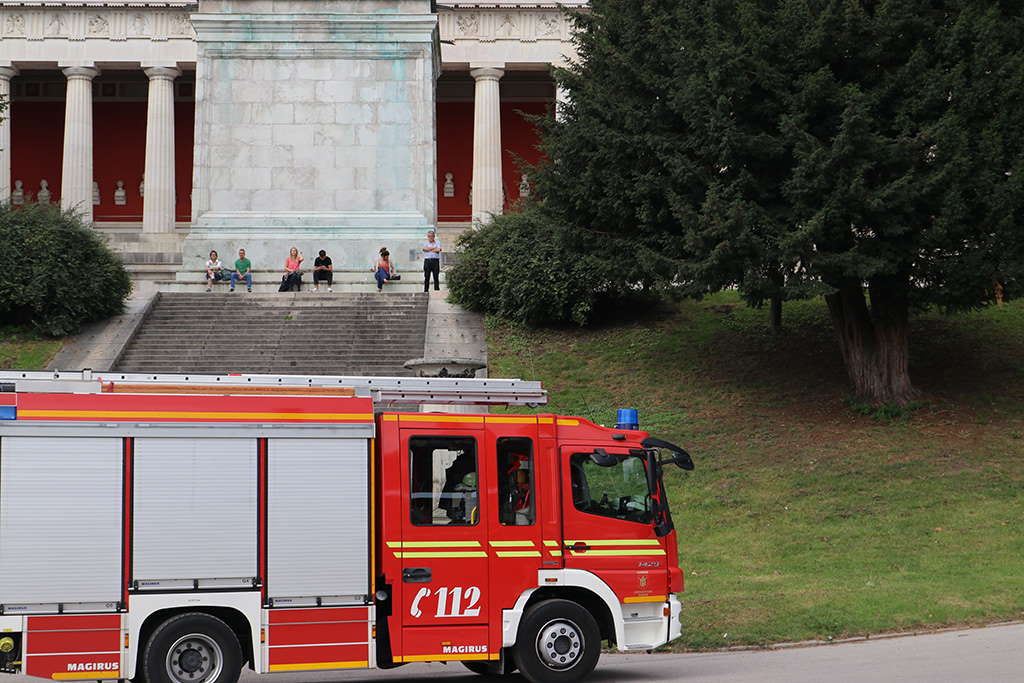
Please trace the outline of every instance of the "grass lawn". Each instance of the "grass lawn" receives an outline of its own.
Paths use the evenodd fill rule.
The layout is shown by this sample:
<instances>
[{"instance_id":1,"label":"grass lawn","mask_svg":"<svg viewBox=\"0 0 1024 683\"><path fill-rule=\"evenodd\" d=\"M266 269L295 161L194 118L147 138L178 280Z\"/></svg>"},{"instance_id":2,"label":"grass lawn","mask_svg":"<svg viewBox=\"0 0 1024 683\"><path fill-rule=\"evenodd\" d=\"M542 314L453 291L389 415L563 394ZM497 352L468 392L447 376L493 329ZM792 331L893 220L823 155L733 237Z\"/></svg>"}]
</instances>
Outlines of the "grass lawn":
<instances>
[{"instance_id":1,"label":"grass lawn","mask_svg":"<svg viewBox=\"0 0 1024 683\"><path fill-rule=\"evenodd\" d=\"M51 339L40 335L30 328L25 326L0 325L0 370L12 369L27 370L43 370L47 364L61 348L63 341Z\"/></svg>"},{"instance_id":2,"label":"grass lawn","mask_svg":"<svg viewBox=\"0 0 1024 683\"><path fill-rule=\"evenodd\" d=\"M1024 618L1024 302L950 318L934 314L914 321L911 372L924 400L910 415L879 415L846 402L846 378L822 301L787 303L784 333L775 336L767 330L767 311L747 309L734 294L723 293L699 302L685 302L641 321L595 329L526 330L489 321L491 375L543 380L552 397L544 412L573 414L611 425L616 407L639 407L642 428L691 449L698 469L690 475L673 468L667 476L688 587L683 594L685 635L673 648L699 649Z\"/></svg>"}]
</instances>

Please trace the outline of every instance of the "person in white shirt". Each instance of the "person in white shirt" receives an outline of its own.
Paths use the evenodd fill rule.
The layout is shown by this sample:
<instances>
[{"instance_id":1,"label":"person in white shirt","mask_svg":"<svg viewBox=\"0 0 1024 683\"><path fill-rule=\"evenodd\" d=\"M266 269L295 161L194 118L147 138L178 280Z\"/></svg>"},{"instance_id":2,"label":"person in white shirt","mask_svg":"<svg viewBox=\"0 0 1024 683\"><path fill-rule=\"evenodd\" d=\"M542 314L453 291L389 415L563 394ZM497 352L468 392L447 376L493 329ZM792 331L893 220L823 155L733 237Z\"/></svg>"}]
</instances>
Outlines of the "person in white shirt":
<instances>
[{"instance_id":1,"label":"person in white shirt","mask_svg":"<svg viewBox=\"0 0 1024 683\"><path fill-rule=\"evenodd\" d=\"M423 246L422 250L424 254L424 292L429 291L430 278L433 277L434 289L439 290L440 261L442 249L440 241L436 238L436 234L434 230L429 230L427 234L427 239Z\"/></svg>"},{"instance_id":2,"label":"person in white shirt","mask_svg":"<svg viewBox=\"0 0 1024 683\"><path fill-rule=\"evenodd\" d=\"M212 284L217 281L221 281L226 279L225 273L217 252L214 250L209 253L209 259L206 263L207 285L206 291L209 292L212 290Z\"/></svg>"}]
</instances>

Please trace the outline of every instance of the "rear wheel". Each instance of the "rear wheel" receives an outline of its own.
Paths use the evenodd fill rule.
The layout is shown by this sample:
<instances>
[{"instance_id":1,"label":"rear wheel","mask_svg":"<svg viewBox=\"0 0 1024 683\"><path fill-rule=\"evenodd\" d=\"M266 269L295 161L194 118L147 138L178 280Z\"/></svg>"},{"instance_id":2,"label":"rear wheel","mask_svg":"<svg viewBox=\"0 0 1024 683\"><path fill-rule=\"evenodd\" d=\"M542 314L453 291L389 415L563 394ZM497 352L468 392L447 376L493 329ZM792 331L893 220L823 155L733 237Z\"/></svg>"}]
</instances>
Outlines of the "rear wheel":
<instances>
[{"instance_id":1,"label":"rear wheel","mask_svg":"<svg viewBox=\"0 0 1024 683\"><path fill-rule=\"evenodd\" d=\"M572 601L556 599L538 603L529 609L523 617L517 636L516 659L522 674L532 683L574 683L582 680L594 670L600 655L601 643L599 626L589 611Z\"/></svg>"},{"instance_id":2,"label":"rear wheel","mask_svg":"<svg viewBox=\"0 0 1024 683\"><path fill-rule=\"evenodd\" d=\"M189 613L172 617L159 626L152 634L144 649L142 661L142 672L147 683L236 683L239 677L242 663L242 650L237 637L227 624L213 616L200 613Z\"/></svg>"}]
</instances>

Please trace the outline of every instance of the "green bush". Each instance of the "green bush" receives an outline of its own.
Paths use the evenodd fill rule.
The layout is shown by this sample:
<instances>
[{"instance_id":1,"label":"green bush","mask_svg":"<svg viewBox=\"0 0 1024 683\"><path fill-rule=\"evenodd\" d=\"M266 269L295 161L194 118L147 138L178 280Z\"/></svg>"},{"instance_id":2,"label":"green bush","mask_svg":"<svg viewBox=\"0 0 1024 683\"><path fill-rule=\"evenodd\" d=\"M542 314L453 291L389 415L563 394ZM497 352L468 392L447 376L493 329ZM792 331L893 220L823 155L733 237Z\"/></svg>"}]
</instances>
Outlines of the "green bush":
<instances>
[{"instance_id":1,"label":"green bush","mask_svg":"<svg viewBox=\"0 0 1024 683\"><path fill-rule=\"evenodd\" d=\"M8 322L29 323L48 336L63 336L75 333L86 323L119 314L131 289L130 279L119 258L108 248L99 234L83 224L79 217L69 212L62 213L57 207L33 205L16 208L0 206L0 319Z\"/></svg>"},{"instance_id":2,"label":"green bush","mask_svg":"<svg viewBox=\"0 0 1024 683\"><path fill-rule=\"evenodd\" d=\"M655 281L652 264L657 262L657 257L644 258L634 253L636 246L616 239L567 228L545 213L540 205L528 204L519 211L496 217L491 224L466 232L459 241L459 256L447 277L452 300L466 308L524 324L535 325L571 322L583 326L611 309L634 310L639 301L657 298L650 284Z\"/></svg>"}]
</instances>

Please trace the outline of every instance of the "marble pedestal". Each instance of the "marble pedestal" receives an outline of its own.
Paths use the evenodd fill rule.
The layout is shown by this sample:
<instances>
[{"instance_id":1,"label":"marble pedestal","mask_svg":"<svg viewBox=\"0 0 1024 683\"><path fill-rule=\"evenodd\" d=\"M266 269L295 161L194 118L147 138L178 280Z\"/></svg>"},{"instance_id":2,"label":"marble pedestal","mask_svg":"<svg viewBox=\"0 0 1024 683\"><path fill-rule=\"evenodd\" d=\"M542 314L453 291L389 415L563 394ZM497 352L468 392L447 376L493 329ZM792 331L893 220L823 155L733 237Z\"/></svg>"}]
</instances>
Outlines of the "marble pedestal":
<instances>
[{"instance_id":1,"label":"marble pedestal","mask_svg":"<svg viewBox=\"0 0 1024 683\"><path fill-rule=\"evenodd\" d=\"M183 247L184 268L204 260L209 249L216 249L225 261L243 247L255 264L279 265L293 246L300 248L310 263L320 249L327 249L337 267L369 267L381 246L387 246L400 267L411 268L426 230L436 225L435 82L440 70L437 19L428 0L203 0L193 20L198 46L195 157L192 230Z\"/></svg>"}]
</instances>

